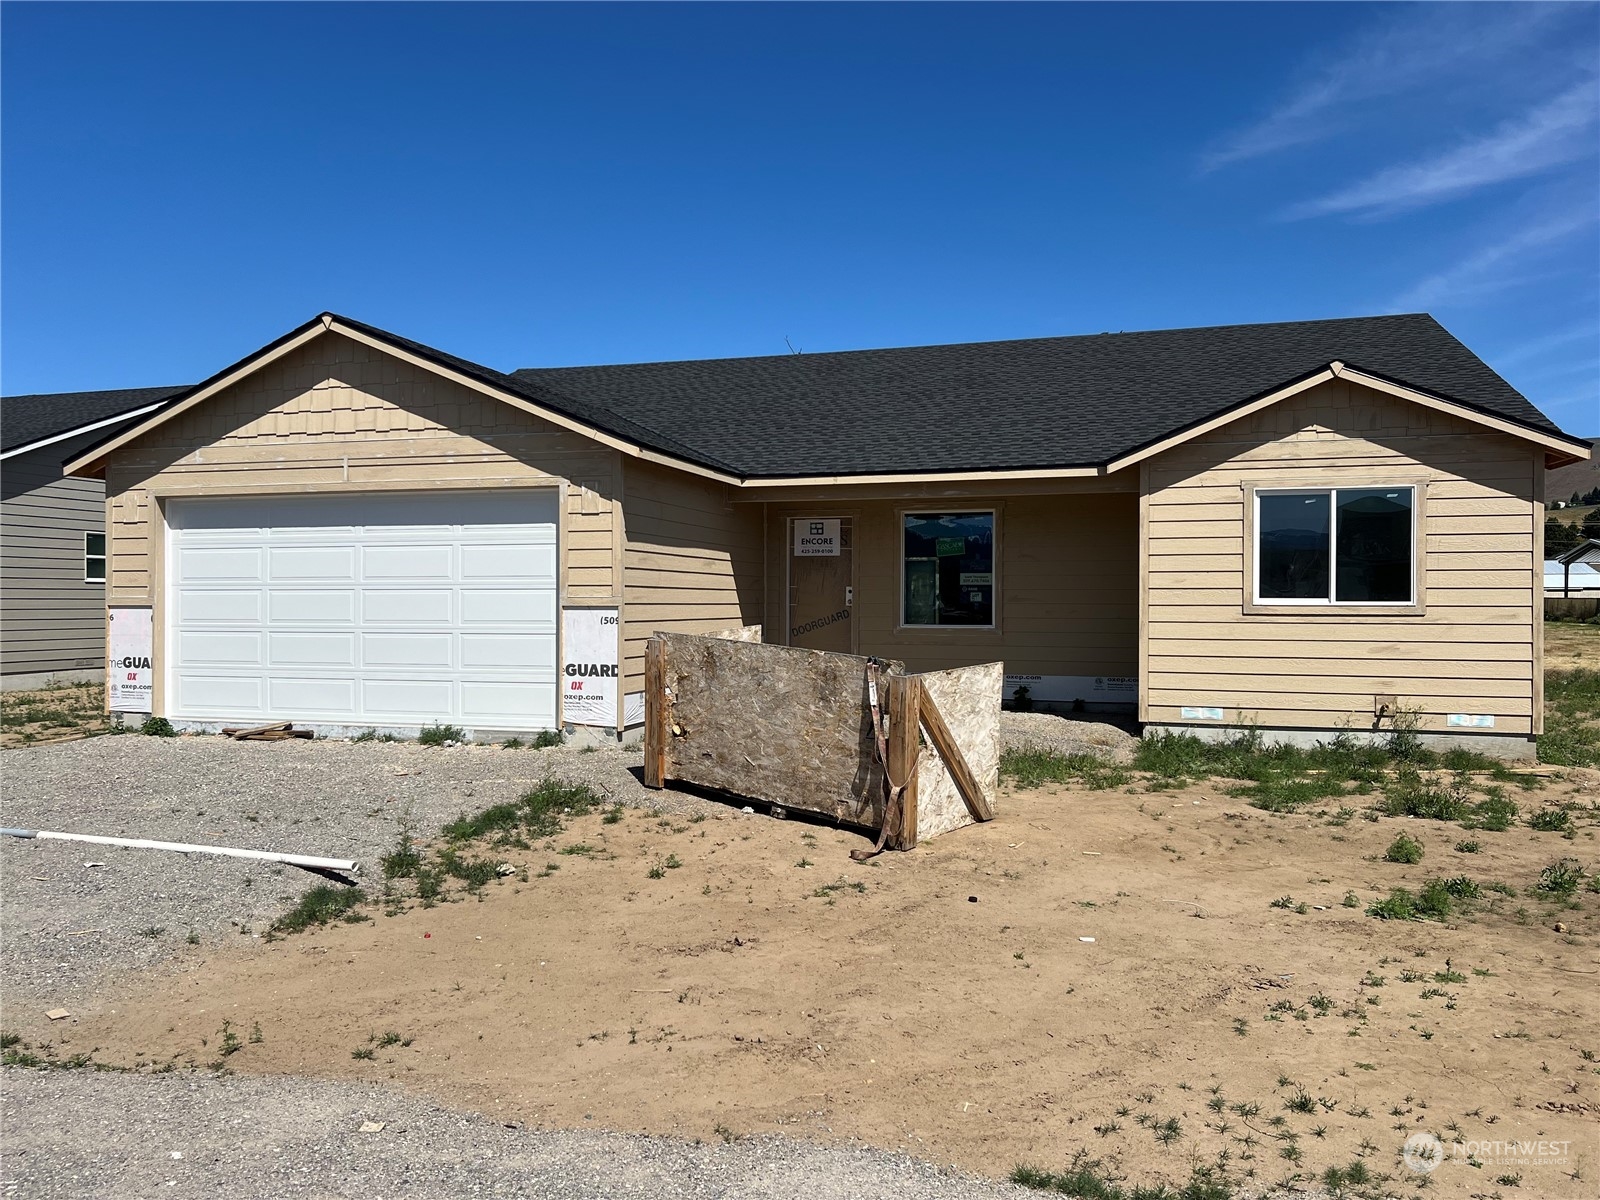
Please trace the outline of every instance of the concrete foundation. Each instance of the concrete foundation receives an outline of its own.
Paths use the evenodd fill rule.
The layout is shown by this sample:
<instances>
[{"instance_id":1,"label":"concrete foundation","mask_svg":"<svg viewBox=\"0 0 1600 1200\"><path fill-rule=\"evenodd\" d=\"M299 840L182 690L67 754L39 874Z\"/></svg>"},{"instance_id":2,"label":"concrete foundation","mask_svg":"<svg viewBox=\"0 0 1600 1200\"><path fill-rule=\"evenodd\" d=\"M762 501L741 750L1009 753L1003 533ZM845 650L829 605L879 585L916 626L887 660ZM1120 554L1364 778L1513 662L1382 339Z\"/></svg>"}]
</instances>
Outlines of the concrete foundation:
<instances>
[{"instance_id":1,"label":"concrete foundation","mask_svg":"<svg viewBox=\"0 0 1600 1200\"><path fill-rule=\"evenodd\" d=\"M1206 742L1227 742L1254 732L1264 743L1309 748L1329 742L1342 734L1362 745L1387 744L1391 731L1354 730L1296 729L1228 725L1146 724L1141 736L1152 737L1163 733L1188 734ZM1516 762L1531 762L1537 759L1537 739L1526 735L1434 732L1418 731L1417 738L1422 747L1440 752L1456 749L1471 751L1502 760Z\"/></svg>"},{"instance_id":2,"label":"concrete foundation","mask_svg":"<svg viewBox=\"0 0 1600 1200\"><path fill-rule=\"evenodd\" d=\"M423 726L404 726L339 725L293 721L296 729L310 729L317 739L350 740L370 729L377 735L407 741L415 741ZM620 740L616 729L570 725L563 732L565 744L577 746L616 746ZM465 741L477 743L501 743L514 737L531 743L537 732L465 727ZM246 721L192 721L175 720L171 723L178 733L220 734L223 727L234 728L248 725ZM146 713L112 713L111 720L137 730L150 715Z\"/></svg>"},{"instance_id":3,"label":"concrete foundation","mask_svg":"<svg viewBox=\"0 0 1600 1200\"><path fill-rule=\"evenodd\" d=\"M89 668L85 669L10 674L0 677L0 691L8 692L12 691L35 690L61 684L104 683L106 673L104 668Z\"/></svg>"}]
</instances>

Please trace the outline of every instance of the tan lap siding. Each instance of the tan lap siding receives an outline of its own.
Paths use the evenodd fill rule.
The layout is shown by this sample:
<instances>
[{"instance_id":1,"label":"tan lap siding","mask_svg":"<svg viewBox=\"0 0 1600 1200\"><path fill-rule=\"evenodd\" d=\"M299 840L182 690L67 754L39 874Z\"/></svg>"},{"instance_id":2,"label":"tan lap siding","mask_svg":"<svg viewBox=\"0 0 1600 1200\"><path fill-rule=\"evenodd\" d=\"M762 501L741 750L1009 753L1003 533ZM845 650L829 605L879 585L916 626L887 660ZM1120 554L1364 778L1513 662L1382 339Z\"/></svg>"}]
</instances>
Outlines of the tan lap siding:
<instances>
[{"instance_id":1,"label":"tan lap siding","mask_svg":"<svg viewBox=\"0 0 1600 1200\"><path fill-rule=\"evenodd\" d=\"M790 518L850 516L854 523L856 652L902 659L912 671L933 671L999 660L1013 673L1079 676L1133 676L1136 672L1138 613L1136 497L1130 491L1110 493L829 502L771 505L767 531L768 641L785 641ZM900 627L902 519L905 512L958 512L995 510L999 614L996 629Z\"/></svg>"},{"instance_id":2,"label":"tan lap siding","mask_svg":"<svg viewBox=\"0 0 1600 1200\"><path fill-rule=\"evenodd\" d=\"M655 630L707 633L762 621L761 553L762 549L761 505L732 503L733 489L717 482L633 458L625 461L624 535L625 603L623 615L624 693L642 690L645 643Z\"/></svg>"},{"instance_id":3,"label":"tan lap siding","mask_svg":"<svg viewBox=\"0 0 1600 1200\"><path fill-rule=\"evenodd\" d=\"M1146 470L1144 555L1147 566L1147 615L1143 635L1148 677L1141 686L1142 716L1152 722L1180 722L1182 706L1221 707L1227 722L1310 728L1372 727L1374 695L1397 695L1402 706L1420 708L1422 728L1445 730L1449 713L1492 714L1496 734L1533 732L1539 676L1535 647L1540 562L1536 561L1543 460L1526 443L1343 381L1334 381L1161 455ZM1419 615L1353 615L1331 608L1289 616L1248 613L1246 510L1250 486L1382 485L1425 481L1422 572L1424 612Z\"/></svg>"},{"instance_id":4,"label":"tan lap siding","mask_svg":"<svg viewBox=\"0 0 1600 1200\"><path fill-rule=\"evenodd\" d=\"M562 604L620 605L620 457L617 452L363 344L329 332L115 452L107 465L110 572L109 604L155 605L159 657L163 627L161 565L164 531L160 505L167 499L194 496L331 494L533 487L564 488ZM162 672L157 672L156 712L163 711Z\"/></svg>"}]
</instances>

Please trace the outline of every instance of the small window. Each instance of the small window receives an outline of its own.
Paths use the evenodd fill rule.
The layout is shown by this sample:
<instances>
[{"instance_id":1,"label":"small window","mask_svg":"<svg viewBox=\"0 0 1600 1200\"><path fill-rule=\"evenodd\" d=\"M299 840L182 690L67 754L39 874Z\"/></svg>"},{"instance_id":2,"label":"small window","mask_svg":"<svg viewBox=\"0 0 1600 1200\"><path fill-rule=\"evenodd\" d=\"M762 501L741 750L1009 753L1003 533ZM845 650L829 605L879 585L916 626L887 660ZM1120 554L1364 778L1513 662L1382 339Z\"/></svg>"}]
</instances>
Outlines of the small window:
<instances>
[{"instance_id":1,"label":"small window","mask_svg":"<svg viewBox=\"0 0 1600 1200\"><path fill-rule=\"evenodd\" d=\"M106 579L106 535L102 533L86 532L84 536L84 582L104 583Z\"/></svg>"},{"instance_id":2,"label":"small window","mask_svg":"<svg viewBox=\"0 0 1600 1200\"><path fill-rule=\"evenodd\" d=\"M907 626L994 626L994 538L995 516L993 512L906 514L903 529L903 624Z\"/></svg>"},{"instance_id":3,"label":"small window","mask_svg":"<svg viewBox=\"0 0 1600 1200\"><path fill-rule=\"evenodd\" d=\"M1414 490L1412 486L1381 488L1347 488L1256 492L1256 599L1258 603L1306 604L1409 605L1415 603Z\"/></svg>"}]
</instances>

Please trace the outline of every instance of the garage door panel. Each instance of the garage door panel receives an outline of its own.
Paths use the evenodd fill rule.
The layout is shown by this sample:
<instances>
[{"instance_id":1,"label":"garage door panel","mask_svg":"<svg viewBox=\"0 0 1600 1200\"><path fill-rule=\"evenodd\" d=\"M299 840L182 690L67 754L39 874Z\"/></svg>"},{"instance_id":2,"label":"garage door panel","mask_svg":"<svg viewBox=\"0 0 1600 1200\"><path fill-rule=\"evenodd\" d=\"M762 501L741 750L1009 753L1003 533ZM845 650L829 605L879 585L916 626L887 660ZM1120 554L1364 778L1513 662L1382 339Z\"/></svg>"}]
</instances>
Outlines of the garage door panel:
<instances>
[{"instance_id":1,"label":"garage door panel","mask_svg":"<svg viewBox=\"0 0 1600 1200\"><path fill-rule=\"evenodd\" d=\"M464 633L460 635L461 653L461 665L464 670L523 669L554 670L556 659L554 635L475 634Z\"/></svg>"},{"instance_id":2,"label":"garage door panel","mask_svg":"<svg viewBox=\"0 0 1600 1200\"><path fill-rule=\"evenodd\" d=\"M454 684L448 681L389 679L368 677L361 681L362 709L366 714L396 719L431 720L447 719L455 713Z\"/></svg>"},{"instance_id":3,"label":"garage door panel","mask_svg":"<svg viewBox=\"0 0 1600 1200\"><path fill-rule=\"evenodd\" d=\"M462 592L462 626L501 625L530 625L541 631L554 632L556 624L556 598L553 590L507 589L485 589Z\"/></svg>"},{"instance_id":4,"label":"garage door panel","mask_svg":"<svg viewBox=\"0 0 1600 1200\"><path fill-rule=\"evenodd\" d=\"M462 548L461 576L463 580L530 581L553 582L556 575L556 554L554 546L523 545L467 545Z\"/></svg>"},{"instance_id":5,"label":"garage door panel","mask_svg":"<svg viewBox=\"0 0 1600 1200\"><path fill-rule=\"evenodd\" d=\"M262 619L263 596L260 591L195 591L180 589L176 594L178 620L185 626L210 623L257 623Z\"/></svg>"},{"instance_id":6,"label":"garage door panel","mask_svg":"<svg viewBox=\"0 0 1600 1200\"><path fill-rule=\"evenodd\" d=\"M230 582L261 582L264 556L259 548L214 548L198 547L181 551L178 557L178 578L181 583Z\"/></svg>"},{"instance_id":7,"label":"garage door panel","mask_svg":"<svg viewBox=\"0 0 1600 1200\"><path fill-rule=\"evenodd\" d=\"M362 640L362 662L365 667L393 667L415 669L449 669L456 665L453 661L453 634L366 634Z\"/></svg>"},{"instance_id":8,"label":"garage door panel","mask_svg":"<svg viewBox=\"0 0 1600 1200\"><path fill-rule=\"evenodd\" d=\"M178 647L180 661L187 665L212 666L246 666L260 668L263 664L263 634L256 632L214 632L198 630L185 630L180 633Z\"/></svg>"},{"instance_id":9,"label":"garage door panel","mask_svg":"<svg viewBox=\"0 0 1600 1200\"><path fill-rule=\"evenodd\" d=\"M325 720L349 719L358 716L356 681L350 678L297 677L289 675L270 678L268 687L269 709L274 713L306 713Z\"/></svg>"},{"instance_id":10,"label":"garage door panel","mask_svg":"<svg viewBox=\"0 0 1600 1200\"><path fill-rule=\"evenodd\" d=\"M473 681L462 683L462 720L508 725L515 728L526 719L521 715L531 711L553 711L555 704L555 684Z\"/></svg>"},{"instance_id":11,"label":"garage door panel","mask_svg":"<svg viewBox=\"0 0 1600 1200\"><path fill-rule=\"evenodd\" d=\"M274 632L269 635L269 667L296 666L334 667L352 669L356 667L356 636L352 633L288 633Z\"/></svg>"},{"instance_id":12,"label":"garage door panel","mask_svg":"<svg viewBox=\"0 0 1600 1200\"><path fill-rule=\"evenodd\" d=\"M362 620L364 625L450 625L453 592L448 590L434 590L426 591L405 589L401 590L367 590L362 593Z\"/></svg>"},{"instance_id":13,"label":"garage door panel","mask_svg":"<svg viewBox=\"0 0 1600 1200\"><path fill-rule=\"evenodd\" d=\"M535 730L555 725L557 701L556 500L552 491L529 493L296 497L276 500L174 501L168 508L173 537L169 679L176 717L202 720L272 718L343 724L491 723L496 728Z\"/></svg>"},{"instance_id":14,"label":"garage door panel","mask_svg":"<svg viewBox=\"0 0 1600 1200\"><path fill-rule=\"evenodd\" d=\"M453 577L455 555L451 546L399 546L389 547L368 545L362 551L362 577L364 581L451 581Z\"/></svg>"},{"instance_id":15,"label":"garage door panel","mask_svg":"<svg viewBox=\"0 0 1600 1200\"><path fill-rule=\"evenodd\" d=\"M354 582L356 578L356 553L354 547L273 547L269 554L269 581L273 583L288 582Z\"/></svg>"},{"instance_id":16,"label":"garage door panel","mask_svg":"<svg viewBox=\"0 0 1600 1200\"><path fill-rule=\"evenodd\" d=\"M356 592L348 590L299 591L274 589L268 593L267 607L270 623L274 625L348 625L354 623L356 611Z\"/></svg>"},{"instance_id":17,"label":"garage door panel","mask_svg":"<svg viewBox=\"0 0 1600 1200\"><path fill-rule=\"evenodd\" d=\"M177 684L177 701L182 712L223 712L240 716L260 715L263 711L264 680L258 677L216 676L187 673L179 677Z\"/></svg>"}]
</instances>

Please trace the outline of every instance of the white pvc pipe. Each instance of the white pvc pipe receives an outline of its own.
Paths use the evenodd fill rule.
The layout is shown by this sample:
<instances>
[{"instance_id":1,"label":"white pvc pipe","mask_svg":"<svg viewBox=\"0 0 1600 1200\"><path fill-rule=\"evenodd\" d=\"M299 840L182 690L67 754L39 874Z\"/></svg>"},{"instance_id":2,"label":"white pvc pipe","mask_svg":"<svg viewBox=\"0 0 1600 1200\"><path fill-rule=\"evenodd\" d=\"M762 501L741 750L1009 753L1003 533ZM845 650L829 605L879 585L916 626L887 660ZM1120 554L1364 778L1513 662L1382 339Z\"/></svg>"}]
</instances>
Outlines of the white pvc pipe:
<instances>
[{"instance_id":1,"label":"white pvc pipe","mask_svg":"<svg viewBox=\"0 0 1600 1200\"><path fill-rule=\"evenodd\" d=\"M29 839L48 839L145 849L163 850L184 853L200 853L255 860L275 862L316 870L359 873L358 861L218 846L176 843L155 840L88 835L52 831L9 828L0 828L0 834Z\"/></svg>"}]
</instances>

